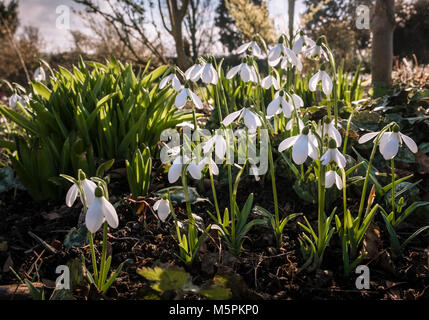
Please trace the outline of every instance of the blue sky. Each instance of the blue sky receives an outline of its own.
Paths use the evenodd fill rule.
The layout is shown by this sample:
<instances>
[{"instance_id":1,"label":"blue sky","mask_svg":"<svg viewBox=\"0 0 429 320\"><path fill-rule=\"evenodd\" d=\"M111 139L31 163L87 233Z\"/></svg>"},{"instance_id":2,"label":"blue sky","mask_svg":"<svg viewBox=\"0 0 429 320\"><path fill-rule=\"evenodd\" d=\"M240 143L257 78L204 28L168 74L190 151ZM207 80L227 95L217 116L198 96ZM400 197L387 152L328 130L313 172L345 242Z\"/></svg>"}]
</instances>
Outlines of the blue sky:
<instances>
[{"instance_id":1,"label":"blue sky","mask_svg":"<svg viewBox=\"0 0 429 320\"><path fill-rule=\"evenodd\" d=\"M58 6L65 5L78 10L82 10L81 6L76 4L73 0L20 0L20 6L19 15L21 27L31 25L39 28L41 34L46 44L46 49L50 51L61 51L69 49L72 43L72 38L68 30L60 29L56 28L56 21L59 15L55 12ZM268 0L268 6L271 16L276 22L276 26L281 29L286 28L288 19L287 16L287 0ZM86 33L90 33L90 30L86 29L81 19L78 15L71 13L70 20L70 28L73 30L80 30ZM302 0L297 0L296 21L299 19L299 15L303 10ZM97 0L102 4L104 0Z\"/></svg>"}]
</instances>

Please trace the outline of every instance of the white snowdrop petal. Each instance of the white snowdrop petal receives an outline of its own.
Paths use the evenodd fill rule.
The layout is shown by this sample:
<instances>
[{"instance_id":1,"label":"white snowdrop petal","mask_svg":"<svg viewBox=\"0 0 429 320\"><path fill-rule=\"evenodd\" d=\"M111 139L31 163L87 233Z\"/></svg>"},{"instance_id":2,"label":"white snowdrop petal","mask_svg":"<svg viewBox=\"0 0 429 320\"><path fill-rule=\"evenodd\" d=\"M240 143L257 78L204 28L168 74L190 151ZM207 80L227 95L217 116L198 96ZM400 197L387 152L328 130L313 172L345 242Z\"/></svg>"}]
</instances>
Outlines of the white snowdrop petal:
<instances>
[{"instance_id":1,"label":"white snowdrop petal","mask_svg":"<svg viewBox=\"0 0 429 320\"><path fill-rule=\"evenodd\" d=\"M335 179L336 185L339 190L342 190L343 186L343 182L341 177L335 172Z\"/></svg>"},{"instance_id":2,"label":"white snowdrop petal","mask_svg":"<svg viewBox=\"0 0 429 320\"><path fill-rule=\"evenodd\" d=\"M299 137L299 135L291 137L290 137L286 139L281 142L278 148L279 152L283 152L284 150L288 149L295 144Z\"/></svg>"},{"instance_id":3,"label":"white snowdrop petal","mask_svg":"<svg viewBox=\"0 0 429 320\"><path fill-rule=\"evenodd\" d=\"M226 153L226 147L227 147L225 139L222 136L218 135L217 134L216 141L215 152L216 156L220 159L223 159Z\"/></svg>"},{"instance_id":4,"label":"white snowdrop petal","mask_svg":"<svg viewBox=\"0 0 429 320\"><path fill-rule=\"evenodd\" d=\"M360 138L358 142L360 143L358 144L362 144L365 143L370 140L376 137L379 133L380 132L371 132L373 133L369 133L365 134L361 137Z\"/></svg>"},{"instance_id":5,"label":"white snowdrop petal","mask_svg":"<svg viewBox=\"0 0 429 320\"><path fill-rule=\"evenodd\" d=\"M216 136L215 136L211 138L204 143L203 148L203 153L206 154L212 151L212 149L216 139Z\"/></svg>"},{"instance_id":6,"label":"white snowdrop petal","mask_svg":"<svg viewBox=\"0 0 429 320\"><path fill-rule=\"evenodd\" d=\"M331 149L327 150L329 151L326 151L324 155L323 154L320 160L322 161L322 164L326 166L327 165L332 161L332 156Z\"/></svg>"},{"instance_id":7,"label":"white snowdrop petal","mask_svg":"<svg viewBox=\"0 0 429 320\"><path fill-rule=\"evenodd\" d=\"M325 173L325 188L329 188L328 189L332 187L335 181L335 172L331 170Z\"/></svg>"},{"instance_id":8,"label":"white snowdrop petal","mask_svg":"<svg viewBox=\"0 0 429 320\"><path fill-rule=\"evenodd\" d=\"M306 160L308 156L308 136L304 135L301 134L293 147L292 152L292 158L295 163L299 165L304 163Z\"/></svg>"},{"instance_id":9,"label":"white snowdrop petal","mask_svg":"<svg viewBox=\"0 0 429 320\"><path fill-rule=\"evenodd\" d=\"M95 195L94 193L97 186L93 181L86 179L84 179L81 183L83 191L84 191L86 203L87 207L89 207L95 199Z\"/></svg>"},{"instance_id":10,"label":"white snowdrop petal","mask_svg":"<svg viewBox=\"0 0 429 320\"><path fill-rule=\"evenodd\" d=\"M157 211L161 202L161 198L160 200L158 200L154 203L153 208L153 210Z\"/></svg>"},{"instance_id":11,"label":"white snowdrop petal","mask_svg":"<svg viewBox=\"0 0 429 320\"><path fill-rule=\"evenodd\" d=\"M198 109L203 109L203 104L200 98L193 92L189 89L188 88L188 93L191 99L195 105Z\"/></svg>"},{"instance_id":12,"label":"white snowdrop petal","mask_svg":"<svg viewBox=\"0 0 429 320\"><path fill-rule=\"evenodd\" d=\"M188 90L187 88L185 88L180 91L180 93L176 96L174 104L178 109L180 109L184 107L187 101L188 94Z\"/></svg>"},{"instance_id":13,"label":"white snowdrop petal","mask_svg":"<svg viewBox=\"0 0 429 320\"><path fill-rule=\"evenodd\" d=\"M168 172L168 177L169 183L175 183L179 178L181 174L182 168L182 164L173 164L170 168Z\"/></svg>"},{"instance_id":14,"label":"white snowdrop petal","mask_svg":"<svg viewBox=\"0 0 429 320\"><path fill-rule=\"evenodd\" d=\"M158 216L162 222L165 222L170 213L170 209L169 202L168 200L161 199L160 202L157 212L158 214Z\"/></svg>"},{"instance_id":15,"label":"white snowdrop petal","mask_svg":"<svg viewBox=\"0 0 429 320\"><path fill-rule=\"evenodd\" d=\"M243 64L243 63L230 69L228 73L227 74L226 78L229 79L233 78L240 70Z\"/></svg>"},{"instance_id":16,"label":"white snowdrop petal","mask_svg":"<svg viewBox=\"0 0 429 320\"><path fill-rule=\"evenodd\" d=\"M171 74L167 76L162 79L160 83L159 88L162 89L166 86L169 80L171 79L172 75L173 74Z\"/></svg>"},{"instance_id":17,"label":"white snowdrop petal","mask_svg":"<svg viewBox=\"0 0 429 320\"><path fill-rule=\"evenodd\" d=\"M116 210L112 204L104 197L101 197L102 205L102 211L105 218L107 222L111 228L117 228L119 224L119 221L118 216Z\"/></svg>"},{"instance_id":18,"label":"white snowdrop petal","mask_svg":"<svg viewBox=\"0 0 429 320\"><path fill-rule=\"evenodd\" d=\"M332 149L334 154L334 157L333 157L339 168L345 168L346 164L346 159L344 155L337 149Z\"/></svg>"},{"instance_id":19,"label":"white snowdrop petal","mask_svg":"<svg viewBox=\"0 0 429 320\"><path fill-rule=\"evenodd\" d=\"M380 151L383 156L385 160L389 160L396 156L397 153L399 148L399 143L397 135L395 135L391 134L387 140L382 145L380 142Z\"/></svg>"},{"instance_id":20,"label":"white snowdrop petal","mask_svg":"<svg viewBox=\"0 0 429 320\"><path fill-rule=\"evenodd\" d=\"M410 150L410 151L414 153L418 152L418 148L416 142L415 144L414 140L407 136L401 133L400 132L400 136Z\"/></svg>"},{"instance_id":21,"label":"white snowdrop petal","mask_svg":"<svg viewBox=\"0 0 429 320\"><path fill-rule=\"evenodd\" d=\"M244 64L240 71L240 76L244 83L245 82L249 82L251 79L251 71L248 65L246 64Z\"/></svg>"},{"instance_id":22,"label":"white snowdrop petal","mask_svg":"<svg viewBox=\"0 0 429 320\"><path fill-rule=\"evenodd\" d=\"M333 87L333 85L332 81L330 77L325 71L321 71L322 84L322 88L324 92L326 95L330 95L332 91Z\"/></svg>"},{"instance_id":23,"label":"white snowdrop petal","mask_svg":"<svg viewBox=\"0 0 429 320\"><path fill-rule=\"evenodd\" d=\"M85 219L85 223L87 228L91 233L95 233L99 230L102 225L104 221L104 216L102 210L102 203L100 198L96 198L89 208L86 214Z\"/></svg>"},{"instance_id":24,"label":"white snowdrop petal","mask_svg":"<svg viewBox=\"0 0 429 320\"><path fill-rule=\"evenodd\" d=\"M246 51L251 44L251 42L247 42L249 43L245 43L240 46L237 50L237 52L236 50L237 54L240 54Z\"/></svg>"},{"instance_id":25,"label":"white snowdrop petal","mask_svg":"<svg viewBox=\"0 0 429 320\"><path fill-rule=\"evenodd\" d=\"M280 111L280 97L277 97L277 98L270 102L267 108L267 117L271 117L270 118L276 114Z\"/></svg>"},{"instance_id":26,"label":"white snowdrop petal","mask_svg":"<svg viewBox=\"0 0 429 320\"><path fill-rule=\"evenodd\" d=\"M173 75L171 82L172 84L173 89L178 92L182 89L182 86L179 80L176 75Z\"/></svg>"},{"instance_id":27,"label":"white snowdrop petal","mask_svg":"<svg viewBox=\"0 0 429 320\"><path fill-rule=\"evenodd\" d=\"M200 180L201 178L201 170L199 166L193 162L189 164L187 169L193 179Z\"/></svg>"},{"instance_id":28,"label":"white snowdrop petal","mask_svg":"<svg viewBox=\"0 0 429 320\"><path fill-rule=\"evenodd\" d=\"M230 114L226 117L225 118L222 122L222 124L226 127L230 125L236 118L240 116L240 115L243 110L242 108L241 110L234 112Z\"/></svg>"},{"instance_id":29,"label":"white snowdrop petal","mask_svg":"<svg viewBox=\"0 0 429 320\"><path fill-rule=\"evenodd\" d=\"M287 102L284 98L280 97L281 104L282 106L282 110L286 118L290 118L292 114L293 110L293 106Z\"/></svg>"},{"instance_id":30,"label":"white snowdrop petal","mask_svg":"<svg viewBox=\"0 0 429 320\"><path fill-rule=\"evenodd\" d=\"M77 197L79 190L78 186L75 184L73 184L69 189L66 195L66 205L69 207L71 207L75 201Z\"/></svg>"},{"instance_id":31,"label":"white snowdrop petal","mask_svg":"<svg viewBox=\"0 0 429 320\"><path fill-rule=\"evenodd\" d=\"M320 79L320 72L318 72L314 75L313 75L309 81L309 88L312 92L316 91L317 86Z\"/></svg>"},{"instance_id":32,"label":"white snowdrop petal","mask_svg":"<svg viewBox=\"0 0 429 320\"><path fill-rule=\"evenodd\" d=\"M302 98L296 94L293 94L292 97L294 102L295 108L299 108L304 107L304 102Z\"/></svg>"}]
</instances>

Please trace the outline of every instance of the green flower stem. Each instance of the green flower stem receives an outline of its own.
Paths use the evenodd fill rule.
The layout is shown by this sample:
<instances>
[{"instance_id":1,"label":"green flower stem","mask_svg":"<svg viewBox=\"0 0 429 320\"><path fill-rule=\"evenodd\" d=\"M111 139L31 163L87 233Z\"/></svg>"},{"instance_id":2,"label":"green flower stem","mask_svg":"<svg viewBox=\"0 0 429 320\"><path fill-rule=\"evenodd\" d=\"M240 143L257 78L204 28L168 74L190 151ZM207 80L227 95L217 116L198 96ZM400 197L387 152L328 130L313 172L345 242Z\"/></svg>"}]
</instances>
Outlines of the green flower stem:
<instances>
[{"instance_id":1,"label":"green flower stem","mask_svg":"<svg viewBox=\"0 0 429 320\"><path fill-rule=\"evenodd\" d=\"M98 287L100 290L103 285L104 280L105 276L104 275L106 272L105 268L106 264L107 244L107 236L108 226L107 222L104 222L103 227L103 237L102 252L100 268L100 274Z\"/></svg>"},{"instance_id":2,"label":"green flower stem","mask_svg":"<svg viewBox=\"0 0 429 320\"><path fill-rule=\"evenodd\" d=\"M271 145L271 143L268 148L268 152L270 168L270 172L272 184L272 188L274 204L275 218L275 233L278 247L281 247L282 243L282 235L280 231L280 221L278 203L277 191L275 177L275 171L272 152Z\"/></svg>"},{"instance_id":3,"label":"green flower stem","mask_svg":"<svg viewBox=\"0 0 429 320\"><path fill-rule=\"evenodd\" d=\"M326 219L324 209L325 211L325 199L324 176L324 167L322 166L320 161L317 161L319 174L318 183L318 249L322 248L323 243L324 239L323 235L323 231L325 227L324 225Z\"/></svg>"},{"instance_id":4,"label":"green flower stem","mask_svg":"<svg viewBox=\"0 0 429 320\"><path fill-rule=\"evenodd\" d=\"M214 182L213 175L210 169L209 168L210 179L212 191L215 207L218 220L219 224L222 221L218 204L217 196L215 187Z\"/></svg>"},{"instance_id":5,"label":"green flower stem","mask_svg":"<svg viewBox=\"0 0 429 320\"><path fill-rule=\"evenodd\" d=\"M189 195L188 185L187 181L187 177L186 166L183 166L182 173L182 184L183 186L185 199L188 218L191 221L189 222L195 223L192 213Z\"/></svg>"},{"instance_id":6,"label":"green flower stem","mask_svg":"<svg viewBox=\"0 0 429 320\"><path fill-rule=\"evenodd\" d=\"M391 221L395 221L396 217L395 216L395 203L396 205L395 196L396 198L395 191L395 162L393 157L391 160L391 166L392 184L392 204L393 220Z\"/></svg>"},{"instance_id":7,"label":"green flower stem","mask_svg":"<svg viewBox=\"0 0 429 320\"><path fill-rule=\"evenodd\" d=\"M92 233L88 231L89 243L90 247L91 257L92 262L94 279L97 284L98 282L98 270L96 260L94 245L94 240L93 235Z\"/></svg>"}]
</instances>

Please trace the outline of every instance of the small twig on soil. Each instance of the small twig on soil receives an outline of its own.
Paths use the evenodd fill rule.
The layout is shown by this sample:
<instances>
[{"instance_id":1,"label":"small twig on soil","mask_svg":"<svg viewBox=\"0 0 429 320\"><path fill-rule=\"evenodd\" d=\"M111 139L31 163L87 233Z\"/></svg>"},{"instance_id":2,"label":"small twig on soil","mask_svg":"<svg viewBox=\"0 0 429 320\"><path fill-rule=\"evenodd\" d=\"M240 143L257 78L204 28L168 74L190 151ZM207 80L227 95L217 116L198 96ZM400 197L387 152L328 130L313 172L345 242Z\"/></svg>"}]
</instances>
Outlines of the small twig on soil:
<instances>
[{"instance_id":1,"label":"small twig on soil","mask_svg":"<svg viewBox=\"0 0 429 320\"><path fill-rule=\"evenodd\" d=\"M39 242L48 250L52 253L55 254L57 253L57 250L42 239L35 234L30 231L28 231L28 234L33 238Z\"/></svg>"}]
</instances>

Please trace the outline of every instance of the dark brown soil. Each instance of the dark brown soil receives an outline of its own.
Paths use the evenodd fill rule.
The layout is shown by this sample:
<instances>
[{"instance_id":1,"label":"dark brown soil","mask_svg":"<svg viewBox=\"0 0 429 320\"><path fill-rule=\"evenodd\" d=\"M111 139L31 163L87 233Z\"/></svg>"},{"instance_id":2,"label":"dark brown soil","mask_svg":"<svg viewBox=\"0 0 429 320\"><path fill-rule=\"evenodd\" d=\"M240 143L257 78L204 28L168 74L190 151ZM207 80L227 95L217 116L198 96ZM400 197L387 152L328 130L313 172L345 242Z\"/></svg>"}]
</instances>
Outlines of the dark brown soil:
<instances>
[{"instance_id":1,"label":"dark brown soil","mask_svg":"<svg viewBox=\"0 0 429 320\"><path fill-rule=\"evenodd\" d=\"M201 251L200 260L191 268L186 268L192 275L194 284L206 283L217 274L226 272L239 274L242 279L240 290L233 291L233 299L327 299L344 300L367 299L372 300L429 299L429 283L428 238L420 237L409 246L402 258L395 260L390 259L388 238L379 218L370 229L376 240L367 239L372 248L372 258L365 261L371 272L371 288L367 290L356 290L355 282L358 275L353 274L347 278L343 276L341 249L335 234L326 253L322 270L309 273L300 269L304 262L301 255L297 236L302 232L297 224L302 219L298 218L287 225L283 239L285 244L280 248L276 248L271 229L259 227L252 230L244 244L245 250L239 258L232 256L220 241L216 232L211 233ZM70 260L84 256L90 266L88 246L66 250L63 244L64 238L70 229L77 226L81 206L78 200L72 209L55 202L34 203L25 192L19 192L15 195L11 192L0 194L0 285L7 285L20 282L9 269L10 265L20 276L44 283L48 291L53 288L56 277L55 270L57 266L67 264ZM117 210L120 221L119 229L110 230L109 241L113 253L112 267L116 268L121 262L125 261L124 269L106 296L112 299L143 299L150 284L136 272L139 267L161 265L172 265L185 267L177 256L178 249L173 230L173 222L161 223L149 208L138 210L141 204L126 200L124 179L111 183L111 203L123 198ZM316 219L314 206L305 203L297 198L288 180L279 178L278 185L281 214L304 212L311 222ZM272 210L271 182L255 182L247 177L241 184L238 199L246 199L249 192L254 192L256 204ZM193 206L193 211L209 222L206 210L215 211L207 201ZM92 298L87 285L74 289L74 296L78 299ZM218 185L219 199L227 199L227 187ZM409 234L418 228L409 223L400 233ZM175 204L180 219L186 219L184 208ZM51 249L30 235L30 231L55 249ZM151 188L156 190L165 186L161 180ZM156 199L148 197L143 200L152 205ZM100 233L95 239L100 240ZM208 188L206 194L211 195Z\"/></svg>"}]
</instances>

